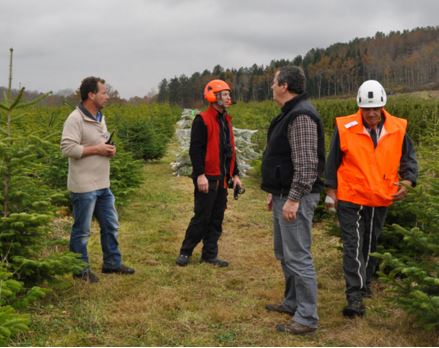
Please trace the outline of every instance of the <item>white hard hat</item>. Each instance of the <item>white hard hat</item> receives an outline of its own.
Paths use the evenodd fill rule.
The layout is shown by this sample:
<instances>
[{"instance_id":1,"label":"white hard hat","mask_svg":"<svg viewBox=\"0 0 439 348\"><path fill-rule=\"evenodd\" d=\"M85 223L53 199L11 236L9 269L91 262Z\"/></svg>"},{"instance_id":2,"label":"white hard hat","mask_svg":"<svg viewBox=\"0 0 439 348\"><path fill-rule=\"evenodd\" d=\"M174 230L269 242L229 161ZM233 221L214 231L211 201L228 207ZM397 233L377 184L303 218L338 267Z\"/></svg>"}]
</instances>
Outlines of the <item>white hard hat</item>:
<instances>
[{"instance_id":1,"label":"white hard hat","mask_svg":"<svg viewBox=\"0 0 439 348\"><path fill-rule=\"evenodd\" d=\"M367 80L360 86L358 90L357 101L357 106L364 108L384 107L387 101L387 96L385 91L382 85L378 81L374 80Z\"/></svg>"}]
</instances>

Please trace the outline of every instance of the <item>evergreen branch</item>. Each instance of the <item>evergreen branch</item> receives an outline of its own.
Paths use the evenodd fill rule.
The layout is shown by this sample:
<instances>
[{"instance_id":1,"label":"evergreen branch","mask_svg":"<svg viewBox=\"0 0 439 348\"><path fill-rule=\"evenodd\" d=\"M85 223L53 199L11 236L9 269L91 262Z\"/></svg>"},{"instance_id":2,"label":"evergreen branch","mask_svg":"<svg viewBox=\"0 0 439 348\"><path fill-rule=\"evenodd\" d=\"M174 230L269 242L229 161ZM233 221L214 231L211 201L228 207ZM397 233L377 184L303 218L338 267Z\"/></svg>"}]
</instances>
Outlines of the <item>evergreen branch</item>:
<instances>
[{"instance_id":1,"label":"evergreen branch","mask_svg":"<svg viewBox=\"0 0 439 348\"><path fill-rule=\"evenodd\" d=\"M9 107L9 111L13 110L18 104L23 96L24 95L25 87L24 87L22 88L21 88L17 96L13 102Z\"/></svg>"},{"instance_id":2,"label":"evergreen branch","mask_svg":"<svg viewBox=\"0 0 439 348\"><path fill-rule=\"evenodd\" d=\"M23 113L25 114L21 114L17 116L14 115L14 121L16 121L26 116L28 116L31 114L29 113Z\"/></svg>"},{"instance_id":3,"label":"evergreen branch","mask_svg":"<svg viewBox=\"0 0 439 348\"><path fill-rule=\"evenodd\" d=\"M52 91L50 91L36 98L31 101L25 103L19 104L14 108L17 109L30 106L35 104L46 98L48 96L52 94Z\"/></svg>"}]
</instances>

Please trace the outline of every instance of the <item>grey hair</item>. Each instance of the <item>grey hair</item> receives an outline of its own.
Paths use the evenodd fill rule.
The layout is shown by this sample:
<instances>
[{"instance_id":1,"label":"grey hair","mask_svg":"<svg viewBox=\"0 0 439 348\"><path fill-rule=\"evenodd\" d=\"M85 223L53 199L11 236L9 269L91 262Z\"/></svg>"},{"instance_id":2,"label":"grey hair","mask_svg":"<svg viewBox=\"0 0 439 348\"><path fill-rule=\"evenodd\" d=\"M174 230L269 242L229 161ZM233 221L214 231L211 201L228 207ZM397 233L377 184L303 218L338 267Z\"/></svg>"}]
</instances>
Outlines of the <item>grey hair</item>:
<instances>
[{"instance_id":1,"label":"grey hair","mask_svg":"<svg viewBox=\"0 0 439 348\"><path fill-rule=\"evenodd\" d=\"M301 94L305 92L306 84L306 78L304 72L302 68L297 66L285 66L278 69L279 73L277 77L278 85L281 85L286 83L288 87L288 91L293 92L291 93Z\"/></svg>"}]
</instances>

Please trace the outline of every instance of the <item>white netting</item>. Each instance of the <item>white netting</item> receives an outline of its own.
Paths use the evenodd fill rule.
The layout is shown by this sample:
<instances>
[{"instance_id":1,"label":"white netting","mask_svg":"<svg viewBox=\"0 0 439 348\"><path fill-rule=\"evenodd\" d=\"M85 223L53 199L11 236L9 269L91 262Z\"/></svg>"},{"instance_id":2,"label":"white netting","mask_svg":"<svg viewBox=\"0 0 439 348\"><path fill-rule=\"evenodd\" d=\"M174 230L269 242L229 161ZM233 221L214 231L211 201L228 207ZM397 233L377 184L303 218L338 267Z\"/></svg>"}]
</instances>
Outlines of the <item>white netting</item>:
<instances>
[{"instance_id":1,"label":"white netting","mask_svg":"<svg viewBox=\"0 0 439 348\"><path fill-rule=\"evenodd\" d=\"M181 115L181 119L177 123L176 134L179 146L175 162L171 163L173 174L179 176L190 176L192 171L192 167L189 155L190 137L192 122L196 115L200 113L200 110L184 109ZM252 136L258 131L256 130L242 129L233 127L235 142L240 173L241 176L245 176L247 171L251 168L250 164L252 160L254 160L260 157L259 153L255 151L256 144L252 143Z\"/></svg>"}]
</instances>

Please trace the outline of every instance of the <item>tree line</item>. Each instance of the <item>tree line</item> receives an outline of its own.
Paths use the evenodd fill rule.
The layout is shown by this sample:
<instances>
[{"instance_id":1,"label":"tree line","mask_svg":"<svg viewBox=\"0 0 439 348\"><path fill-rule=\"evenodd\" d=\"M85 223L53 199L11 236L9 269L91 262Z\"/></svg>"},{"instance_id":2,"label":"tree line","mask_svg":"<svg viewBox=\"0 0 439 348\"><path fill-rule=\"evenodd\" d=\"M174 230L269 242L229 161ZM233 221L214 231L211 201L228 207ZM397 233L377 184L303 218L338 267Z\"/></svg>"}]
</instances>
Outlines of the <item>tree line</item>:
<instances>
[{"instance_id":1,"label":"tree line","mask_svg":"<svg viewBox=\"0 0 439 348\"><path fill-rule=\"evenodd\" d=\"M325 49L315 48L308 51L304 56L299 55L292 59L272 60L268 66L254 64L250 67L241 67L237 69L226 69L217 64L211 71L196 72L189 77L185 75L162 80L159 85L159 91L156 97L158 102L175 104L185 107L197 106L203 103L203 88L208 81L216 78L225 80L232 85L234 100L245 102L271 99L271 84L274 72L279 67L291 64L302 66L308 78L307 90L312 97L317 98L332 96L345 96L355 94L358 87L364 80L371 79L379 80L390 93L403 92L424 89L439 88L439 26L400 31L393 31L388 34L377 32L374 37L357 38L347 43L336 43Z\"/></svg>"}]
</instances>

